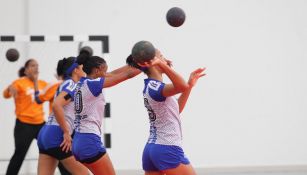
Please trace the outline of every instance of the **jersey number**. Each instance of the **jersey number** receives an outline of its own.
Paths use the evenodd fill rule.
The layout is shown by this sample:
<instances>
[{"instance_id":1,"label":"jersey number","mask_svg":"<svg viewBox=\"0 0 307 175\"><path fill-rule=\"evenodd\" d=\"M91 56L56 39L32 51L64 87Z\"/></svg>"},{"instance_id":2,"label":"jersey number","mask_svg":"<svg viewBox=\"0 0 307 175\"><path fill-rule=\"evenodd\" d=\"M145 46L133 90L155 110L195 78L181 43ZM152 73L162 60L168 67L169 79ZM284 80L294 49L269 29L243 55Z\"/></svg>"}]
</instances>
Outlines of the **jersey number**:
<instances>
[{"instance_id":1,"label":"jersey number","mask_svg":"<svg viewBox=\"0 0 307 175\"><path fill-rule=\"evenodd\" d=\"M83 109L82 94L80 90L78 90L75 96L75 101L74 99L75 104L74 107L75 105L75 110L77 114L80 114L81 113Z\"/></svg>"},{"instance_id":2,"label":"jersey number","mask_svg":"<svg viewBox=\"0 0 307 175\"><path fill-rule=\"evenodd\" d=\"M155 121L156 119L156 115L152 108L151 107L149 103L147 98L144 97L144 104L147 109L150 121Z\"/></svg>"}]
</instances>

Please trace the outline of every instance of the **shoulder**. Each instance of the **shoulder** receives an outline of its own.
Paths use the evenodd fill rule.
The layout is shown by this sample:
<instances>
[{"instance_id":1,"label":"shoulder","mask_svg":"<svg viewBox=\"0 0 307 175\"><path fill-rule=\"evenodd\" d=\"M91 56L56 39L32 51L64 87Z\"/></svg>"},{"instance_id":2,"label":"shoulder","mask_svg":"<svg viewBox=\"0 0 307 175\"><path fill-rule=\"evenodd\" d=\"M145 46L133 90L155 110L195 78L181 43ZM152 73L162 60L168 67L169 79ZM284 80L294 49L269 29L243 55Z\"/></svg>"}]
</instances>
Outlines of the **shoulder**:
<instances>
[{"instance_id":1,"label":"shoulder","mask_svg":"<svg viewBox=\"0 0 307 175\"><path fill-rule=\"evenodd\" d=\"M61 85L61 87L68 90L73 91L73 90L76 86L76 84L72 79L68 79L64 81Z\"/></svg>"},{"instance_id":2,"label":"shoulder","mask_svg":"<svg viewBox=\"0 0 307 175\"><path fill-rule=\"evenodd\" d=\"M85 80L86 84L90 87L96 86L100 86L99 87L103 85L105 79L102 77L98 77L100 78L92 79L87 79Z\"/></svg>"},{"instance_id":3,"label":"shoulder","mask_svg":"<svg viewBox=\"0 0 307 175\"><path fill-rule=\"evenodd\" d=\"M102 77L98 77L100 78L92 79L86 79L87 82L96 82L103 81L105 79Z\"/></svg>"},{"instance_id":4,"label":"shoulder","mask_svg":"<svg viewBox=\"0 0 307 175\"><path fill-rule=\"evenodd\" d=\"M153 90L159 91L158 90L162 88L163 88L165 84L162 82L157 80L151 79L147 79L147 83L146 83L148 87L149 88Z\"/></svg>"},{"instance_id":5,"label":"shoulder","mask_svg":"<svg viewBox=\"0 0 307 175\"><path fill-rule=\"evenodd\" d=\"M100 77L99 78L93 79L87 79L87 85L92 94L97 97L102 91L104 82L104 78Z\"/></svg>"},{"instance_id":6,"label":"shoulder","mask_svg":"<svg viewBox=\"0 0 307 175\"><path fill-rule=\"evenodd\" d=\"M16 86L14 85L22 85L24 86L29 83L27 82L30 80L26 79L28 78L22 77L20 78L19 78L13 81L12 84L12 85Z\"/></svg>"},{"instance_id":7,"label":"shoulder","mask_svg":"<svg viewBox=\"0 0 307 175\"><path fill-rule=\"evenodd\" d=\"M21 77L13 81L13 83L23 83L29 80L25 77Z\"/></svg>"},{"instance_id":8,"label":"shoulder","mask_svg":"<svg viewBox=\"0 0 307 175\"><path fill-rule=\"evenodd\" d=\"M66 79L66 80L61 83L63 84L75 84L75 82L71 79Z\"/></svg>"},{"instance_id":9,"label":"shoulder","mask_svg":"<svg viewBox=\"0 0 307 175\"><path fill-rule=\"evenodd\" d=\"M167 98L162 95L162 91L165 85L163 82L156 80L152 79L148 79L146 80L145 81L145 87L146 85L148 90L146 92L146 88L144 89L144 93L148 93L149 96L156 101L161 102L161 101L165 101L166 99Z\"/></svg>"}]
</instances>

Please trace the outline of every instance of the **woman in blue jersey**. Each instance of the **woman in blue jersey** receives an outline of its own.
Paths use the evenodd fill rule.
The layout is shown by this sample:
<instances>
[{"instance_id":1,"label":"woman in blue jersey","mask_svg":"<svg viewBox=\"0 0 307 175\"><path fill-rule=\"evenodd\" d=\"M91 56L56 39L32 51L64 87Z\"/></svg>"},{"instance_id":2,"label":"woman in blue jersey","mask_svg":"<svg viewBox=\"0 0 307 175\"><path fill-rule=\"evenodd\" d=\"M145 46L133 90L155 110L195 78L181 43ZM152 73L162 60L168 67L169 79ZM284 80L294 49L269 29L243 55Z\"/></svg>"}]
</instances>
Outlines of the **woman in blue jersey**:
<instances>
[{"instance_id":1,"label":"woman in blue jersey","mask_svg":"<svg viewBox=\"0 0 307 175\"><path fill-rule=\"evenodd\" d=\"M109 73L107 71L108 66L103 58L96 56L92 56L88 57L84 56L80 56L78 59L78 63L83 65L83 69L87 76L88 77L81 78L76 87L74 99L76 116L75 121L75 133L72 146L73 154L77 160L84 164L94 175L114 175L115 173L112 163L101 140L102 128L102 121L104 113L105 101L103 90L104 88L108 88L135 76L141 72L138 69L132 68L126 65Z\"/></svg>"},{"instance_id":2,"label":"woman in blue jersey","mask_svg":"<svg viewBox=\"0 0 307 175\"><path fill-rule=\"evenodd\" d=\"M143 152L142 162L145 175L194 175L196 174L188 159L185 156L182 147L182 132L180 114L184 108L192 88L200 77L204 76L204 68L199 68L192 72L187 83L177 72L175 72L171 67L171 61L164 58L157 49L155 58L150 61L141 64L135 62L131 55L127 59L128 65L138 68L144 72L149 77L144 80L145 86L143 91L144 103L149 115L150 129L150 135ZM172 83L168 84L163 83L162 74L166 74ZM178 99L173 96L177 94L181 94Z\"/></svg>"},{"instance_id":3,"label":"woman in blue jersey","mask_svg":"<svg viewBox=\"0 0 307 175\"><path fill-rule=\"evenodd\" d=\"M90 174L89 173L88 169L77 161L75 159L72 155L71 148L72 137L74 126L74 113L73 92L76 84L75 83L79 81L79 79L85 75L82 69L82 65L77 65L75 57L69 57L58 61L57 70L58 76L63 76L64 81L61 84L57 90L55 99L53 105L53 111L48 118L47 122L41 130L38 136L39 157L38 164L38 175L50 175L54 174L55 169L57 165L60 161L69 172L73 174L84 175Z\"/></svg>"}]
</instances>

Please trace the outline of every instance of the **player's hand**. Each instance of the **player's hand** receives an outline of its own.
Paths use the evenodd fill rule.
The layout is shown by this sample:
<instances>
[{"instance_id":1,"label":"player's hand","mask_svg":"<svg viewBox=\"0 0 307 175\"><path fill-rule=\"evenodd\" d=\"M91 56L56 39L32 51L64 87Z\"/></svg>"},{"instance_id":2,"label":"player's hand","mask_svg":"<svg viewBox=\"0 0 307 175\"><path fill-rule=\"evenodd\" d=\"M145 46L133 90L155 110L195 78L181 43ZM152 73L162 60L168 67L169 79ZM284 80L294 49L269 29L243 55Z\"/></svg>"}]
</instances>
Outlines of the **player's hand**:
<instances>
[{"instance_id":1,"label":"player's hand","mask_svg":"<svg viewBox=\"0 0 307 175\"><path fill-rule=\"evenodd\" d=\"M34 82L37 82L38 78L38 73L32 72L34 73L30 73L29 76L30 80Z\"/></svg>"},{"instance_id":2,"label":"player's hand","mask_svg":"<svg viewBox=\"0 0 307 175\"><path fill-rule=\"evenodd\" d=\"M191 88L194 87L198 80L200 78L206 75L204 72L206 68L199 68L195 70L190 74L190 77L188 81L188 83Z\"/></svg>"},{"instance_id":3,"label":"player's hand","mask_svg":"<svg viewBox=\"0 0 307 175\"><path fill-rule=\"evenodd\" d=\"M63 135L63 140L60 146L62 149L62 151L66 152L67 154L67 152L72 150L72 139L70 134L68 133L70 132L65 132Z\"/></svg>"},{"instance_id":4,"label":"player's hand","mask_svg":"<svg viewBox=\"0 0 307 175\"><path fill-rule=\"evenodd\" d=\"M156 50L156 58L160 59L161 61L161 63L165 64L171 67L172 65L172 61L169 59L165 58L163 54L157 49Z\"/></svg>"},{"instance_id":5,"label":"player's hand","mask_svg":"<svg viewBox=\"0 0 307 175\"><path fill-rule=\"evenodd\" d=\"M166 60L166 64L171 67L173 66L172 63L172 61L167 59Z\"/></svg>"}]
</instances>

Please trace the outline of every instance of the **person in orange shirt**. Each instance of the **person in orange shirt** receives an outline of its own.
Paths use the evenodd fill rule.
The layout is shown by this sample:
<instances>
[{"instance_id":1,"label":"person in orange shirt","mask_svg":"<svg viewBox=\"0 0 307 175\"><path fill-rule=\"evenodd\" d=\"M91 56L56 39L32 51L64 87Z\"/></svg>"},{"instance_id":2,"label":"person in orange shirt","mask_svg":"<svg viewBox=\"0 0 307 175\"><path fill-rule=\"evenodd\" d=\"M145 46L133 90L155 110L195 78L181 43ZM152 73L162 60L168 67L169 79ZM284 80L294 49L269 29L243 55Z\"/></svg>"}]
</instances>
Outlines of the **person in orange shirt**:
<instances>
[{"instance_id":1,"label":"person in orange shirt","mask_svg":"<svg viewBox=\"0 0 307 175\"><path fill-rule=\"evenodd\" d=\"M39 104L41 104L47 101L49 102L49 115L51 114L52 110L52 106L54 98L55 95L60 84L63 82L62 77L58 77L59 80L55 82L51 82L41 91L35 88L35 101Z\"/></svg>"},{"instance_id":2,"label":"person in orange shirt","mask_svg":"<svg viewBox=\"0 0 307 175\"><path fill-rule=\"evenodd\" d=\"M48 84L42 80L38 80L38 74L39 74L37 61L34 59L30 59L25 62L25 66L20 69L19 74L20 78L16 80L3 91L3 97L7 99L13 97L15 102L15 106L16 122L14 130L15 151L13 155L10 160L7 170L6 175L17 175L28 150L31 144L33 139L36 139L39 132L41 128L45 123L44 118L43 105L35 102L34 95L34 84L37 84L37 88L40 90L44 89Z\"/></svg>"}]
</instances>

